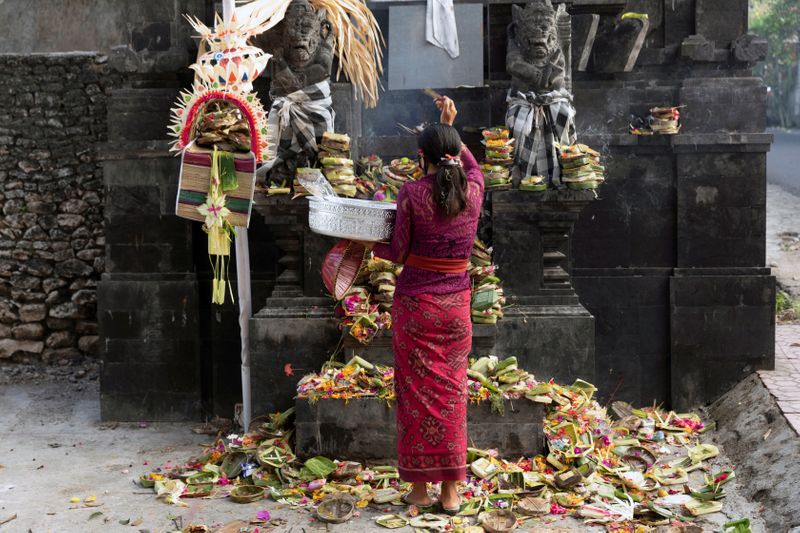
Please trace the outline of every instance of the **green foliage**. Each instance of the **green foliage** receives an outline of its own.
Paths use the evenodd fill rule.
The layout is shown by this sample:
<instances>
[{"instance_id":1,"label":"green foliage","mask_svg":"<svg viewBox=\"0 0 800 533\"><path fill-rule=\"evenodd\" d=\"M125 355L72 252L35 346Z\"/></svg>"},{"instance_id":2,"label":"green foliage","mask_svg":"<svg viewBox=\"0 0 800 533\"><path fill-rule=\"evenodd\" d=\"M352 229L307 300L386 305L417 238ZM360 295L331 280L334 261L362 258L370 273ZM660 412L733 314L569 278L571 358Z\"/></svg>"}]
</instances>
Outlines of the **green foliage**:
<instances>
[{"instance_id":1,"label":"green foliage","mask_svg":"<svg viewBox=\"0 0 800 533\"><path fill-rule=\"evenodd\" d=\"M767 60L757 69L773 92L770 103L770 108L773 115L777 117L783 127L793 126L792 107L792 94L797 82L797 67L798 35L800 31L800 3L796 0L752 0L750 12L750 30L768 40L769 48Z\"/></svg>"},{"instance_id":2,"label":"green foliage","mask_svg":"<svg viewBox=\"0 0 800 533\"><path fill-rule=\"evenodd\" d=\"M776 296L776 315L779 322L794 322L800 319L800 299L794 299L787 293L781 290L778 290Z\"/></svg>"}]
</instances>

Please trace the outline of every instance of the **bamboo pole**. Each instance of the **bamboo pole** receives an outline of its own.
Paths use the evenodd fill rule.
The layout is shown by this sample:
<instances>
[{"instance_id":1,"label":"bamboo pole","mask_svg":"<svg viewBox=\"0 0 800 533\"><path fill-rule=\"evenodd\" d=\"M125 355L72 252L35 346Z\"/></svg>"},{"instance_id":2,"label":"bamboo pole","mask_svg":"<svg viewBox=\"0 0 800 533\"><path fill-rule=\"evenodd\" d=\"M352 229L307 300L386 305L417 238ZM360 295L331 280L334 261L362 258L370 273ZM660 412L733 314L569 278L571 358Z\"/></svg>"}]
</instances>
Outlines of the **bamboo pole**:
<instances>
[{"instance_id":1,"label":"bamboo pole","mask_svg":"<svg viewBox=\"0 0 800 533\"><path fill-rule=\"evenodd\" d=\"M237 287L239 306L239 317L241 352L241 367L242 407L241 420L244 432L248 431L252 415L250 359L249 346L249 322L252 312L250 264L249 251L248 232L246 227L236 227L235 247L237 275ZM232 19L235 12L235 0L223 0L223 20L228 24Z\"/></svg>"}]
</instances>

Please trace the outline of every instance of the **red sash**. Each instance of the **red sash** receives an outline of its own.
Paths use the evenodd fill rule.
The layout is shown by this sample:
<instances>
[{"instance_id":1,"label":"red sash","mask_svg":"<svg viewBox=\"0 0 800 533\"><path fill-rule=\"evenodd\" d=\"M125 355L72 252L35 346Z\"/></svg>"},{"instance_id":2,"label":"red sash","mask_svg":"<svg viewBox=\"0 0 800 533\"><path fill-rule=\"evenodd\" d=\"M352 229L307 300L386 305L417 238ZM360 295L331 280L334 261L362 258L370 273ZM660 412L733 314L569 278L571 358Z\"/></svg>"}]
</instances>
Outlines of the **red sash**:
<instances>
[{"instance_id":1,"label":"red sash","mask_svg":"<svg viewBox=\"0 0 800 533\"><path fill-rule=\"evenodd\" d=\"M404 264L407 266L435 272L451 274L458 274L466 272L468 267L469 259L437 258L410 254L407 258Z\"/></svg>"}]
</instances>

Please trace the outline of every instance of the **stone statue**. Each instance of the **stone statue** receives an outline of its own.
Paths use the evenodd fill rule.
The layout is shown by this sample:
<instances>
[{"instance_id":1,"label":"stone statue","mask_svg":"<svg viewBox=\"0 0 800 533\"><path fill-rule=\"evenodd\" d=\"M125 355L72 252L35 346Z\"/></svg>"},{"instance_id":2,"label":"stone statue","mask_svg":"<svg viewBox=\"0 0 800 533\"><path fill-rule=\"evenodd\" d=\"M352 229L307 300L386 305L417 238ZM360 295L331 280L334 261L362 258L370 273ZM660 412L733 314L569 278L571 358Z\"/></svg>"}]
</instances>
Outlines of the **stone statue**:
<instances>
[{"instance_id":1,"label":"stone statue","mask_svg":"<svg viewBox=\"0 0 800 533\"><path fill-rule=\"evenodd\" d=\"M566 62L559 40L556 12L549 0L540 0L529 4L524 8L512 5L512 22L508 28L507 71L511 74L513 88L523 92L535 92L559 90L565 88L565 74Z\"/></svg>"},{"instance_id":2,"label":"stone statue","mask_svg":"<svg viewBox=\"0 0 800 533\"><path fill-rule=\"evenodd\" d=\"M331 24L327 19L325 10L314 11L307 0L293 0L289 6L277 33L280 38L273 49L273 57L270 63L271 88L269 93L273 96L284 96L308 86L330 78L333 58L333 38Z\"/></svg>"},{"instance_id":3,"label":"stone statue","mask_svg":"<svg viewBox=\"0 0 800 533\"><path fill-rule=\"evenodd\" d=\"M333 131L334 121L329 81L332 67L334 35L324 9L315 11L307 0L292 0L281 23L258 39L258 44L273 55L268 66L272 103L269 115L269 160L259 171L259 175L268 174L270 182L290 184L293 180L295 169L299 166L306 166L315 159L317 152L317 142L325 131Z\"/></svg>"},{"instance_id":4,"label":"stone statue","mask_svg":"<svg viewBox=\"0 0 800 533\"><path fill-rule=\"evenodd\" d=\"M571 77L568 67L571 63L569 17L562 3L556 10L550 0L534 0L524 8L513 5L512 21L508 29L507 69L513 79L507 99L508 109L505 121L515 141L514 166L512 177L517 185L521 179L531 176L544 176L551 187L562 188L558 158L558 146L568 146L575 142L574 109L569 89Z\"/></svg>"}]
</instances>

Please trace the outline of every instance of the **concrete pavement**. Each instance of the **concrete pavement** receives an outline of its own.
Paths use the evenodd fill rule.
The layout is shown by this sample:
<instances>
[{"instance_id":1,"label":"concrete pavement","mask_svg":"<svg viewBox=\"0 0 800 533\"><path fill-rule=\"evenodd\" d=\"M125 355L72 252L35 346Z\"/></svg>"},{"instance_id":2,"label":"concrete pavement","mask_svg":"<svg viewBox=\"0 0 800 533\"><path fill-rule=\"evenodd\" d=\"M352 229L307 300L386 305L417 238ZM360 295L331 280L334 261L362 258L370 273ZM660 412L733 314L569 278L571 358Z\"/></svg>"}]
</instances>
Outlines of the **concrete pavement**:
<instances>
[{"instance_id":1,"label":"concrete pavement","mask_svg":"<svg viewBox=\"0 0 800 533\"><path fill-rule=\"evenodd\" d=\"M768 177L767 196L767 265L771 267L781 288L796 298L800 298L800 131L778 130L770 130L775 136L775 141L767 157L767 173Z\"/></svg>"},{"instance_id":2,"label":"concrete pavement","mask_svg":"<svg viewBox=\"0 0 800 533\"><path fill-rule=\"evenodd\" d=\"M776 137L767 158L767 167L768 181L800 196L800 130L771 129L768 131Z\"/></svg>"}]
</instances>

